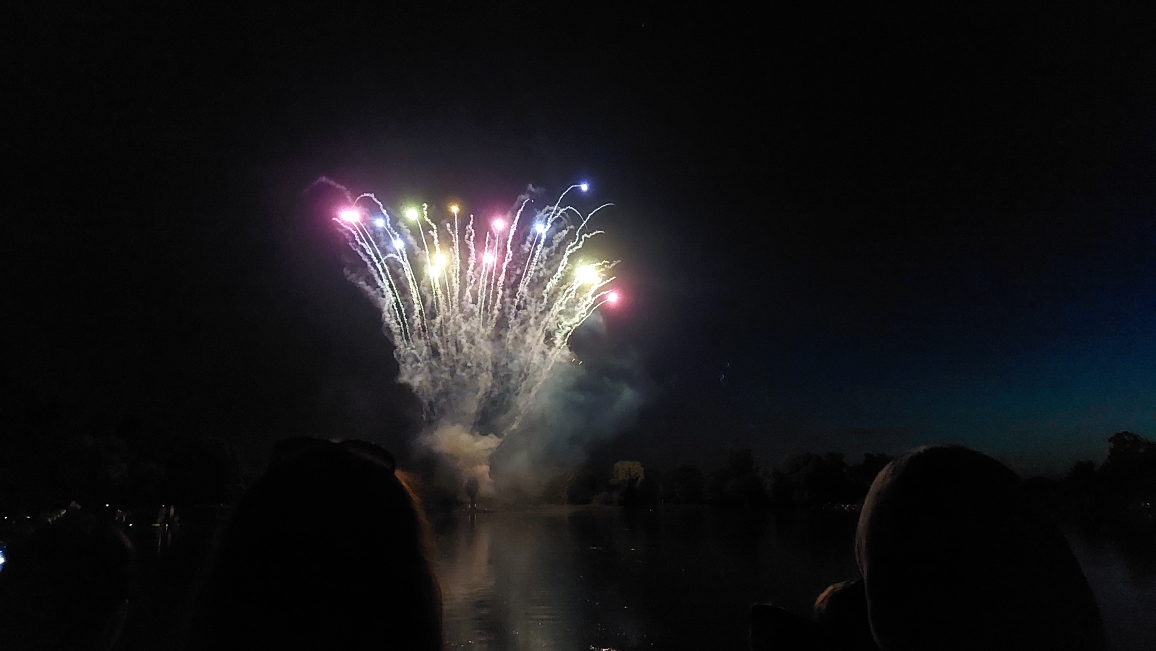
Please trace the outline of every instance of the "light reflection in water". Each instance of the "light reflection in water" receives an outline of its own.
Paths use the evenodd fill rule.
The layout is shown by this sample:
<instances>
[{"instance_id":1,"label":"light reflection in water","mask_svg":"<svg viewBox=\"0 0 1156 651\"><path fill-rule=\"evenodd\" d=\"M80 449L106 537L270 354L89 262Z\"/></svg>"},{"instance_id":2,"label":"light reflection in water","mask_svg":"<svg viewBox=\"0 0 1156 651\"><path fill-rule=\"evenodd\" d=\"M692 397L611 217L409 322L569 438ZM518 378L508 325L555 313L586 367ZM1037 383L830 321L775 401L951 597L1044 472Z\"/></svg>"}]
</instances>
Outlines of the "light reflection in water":
<instances>
[{"instance_id":1,"label":"light reflection in water","mask_svg":"<svg viewBox=\"0 0 1156 651\"><path fill-rule=\"evenodd\" d=\"M434 560L444 596L446 642L450 649L522 650L747 649L747 612L754 601L773 601L795 613L806 614L823 587L857 575L852 551L854 516L809 520L777 519L764 513L729 513L693 508L669 508L632 514L615 509L557 508L549 510L497 513L447 519L438 524ZM1113 649L1156 649L1156 554L1076 539L1072 543L1102 609Z\"/></svg>"},{"instance_id":2,"label":"light reflection in water","mask_svg":"<svg viewBox=\"0 0 1156 651\"><path fill-rule=\"evenodd\" d=\"M856 576L852 550L854 516L816 521L780 520L762 513L720 513L707 509L670 507L653 512L627 513L614 509L560 507L548 510L458 516L438 523L434 554L444 597L446 640L450 649L571 651L690 648L746 650L749 604L768 600L799 614L808 614L815 597L829 584ZM1142 554L1073 539L1075 551L1101 604L1113 649L1152 648L1152 626L1156 618L1156 566L1151 551Z\"/></svg>"},{"instance_id":3,"label":"light reflection in water","mask_svg":"<svg viewBox=\"0 0 1156 651\"><path fill-rule=\"evenodd\" d=\"M450 649L561 649L745 648L747 611L755 600L771 600L806 610L814 596L829 583L848 578L851 570L849 528L839 528L836 543L793 538L775 530L766 515L713 514L700 508L629 514L615 509L557 508L545 510L463 516L439 523L434 559L444 595L446 641Z\"/></svg>"},{"instance_id":4,"label":"light reflection in water","mask_svg":"<svg viewBox=\"0 0 1156 651\"><path fill-rule=\"evenodd\" d=\"M485 514L470 516L439 538L437 564L444 597L446 638L451 648L526 649L552 649L561 640L573 640L577 633L572 617L571 603L579 596L572 592L574 570L569 546L565 544L567 523L564 517L520 514Z\"/></svg>"}]
</instances>

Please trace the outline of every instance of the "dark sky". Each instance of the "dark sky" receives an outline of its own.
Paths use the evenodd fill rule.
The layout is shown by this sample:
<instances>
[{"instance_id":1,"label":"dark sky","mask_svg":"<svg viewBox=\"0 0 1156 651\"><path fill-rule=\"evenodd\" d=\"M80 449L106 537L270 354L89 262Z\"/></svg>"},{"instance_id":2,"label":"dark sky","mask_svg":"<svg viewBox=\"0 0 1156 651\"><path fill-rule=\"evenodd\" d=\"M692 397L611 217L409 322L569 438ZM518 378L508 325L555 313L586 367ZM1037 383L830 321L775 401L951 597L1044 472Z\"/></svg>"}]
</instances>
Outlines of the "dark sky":
<instances>
[{"instance_id":1,"label":"dark sky","mask_svg":"<svg viewBox=\"0 0 1156 651\"><path fill-rule=\"evenodd\" d=\"M330 2L304 9L208 9L151 2L137 7L22 7L6 20L3 106L8 186L3 236L6 370L13 397L36 392L114 419L133 413L178 429L258 442L300 433L370 437L397 448L415 430L419 410L399 385L377 313L343 276L343 243L305 188L322 174L396 205L412 200L504 208L530 183L558 192L579 178L593 182L592 204L613 201L604 221L606 253L620 259L622 303L608 318L596 355L632 361L649 402L600 454L631 455L657 463L714 462L733 446L751 446L770 463L796 450L894 451L923 442L964 442L1026 468L1057 468L1079 457L1103 458L1107 436L1122 429L1156 435L1156 202L1156 49L1152 16L1090 7L1082 14L1051 7L868 9L788 9L710 2L691 8L656 2L575 3L544 10L538 3L424 3L410 9Z\"/></svg>"}]
</instances>

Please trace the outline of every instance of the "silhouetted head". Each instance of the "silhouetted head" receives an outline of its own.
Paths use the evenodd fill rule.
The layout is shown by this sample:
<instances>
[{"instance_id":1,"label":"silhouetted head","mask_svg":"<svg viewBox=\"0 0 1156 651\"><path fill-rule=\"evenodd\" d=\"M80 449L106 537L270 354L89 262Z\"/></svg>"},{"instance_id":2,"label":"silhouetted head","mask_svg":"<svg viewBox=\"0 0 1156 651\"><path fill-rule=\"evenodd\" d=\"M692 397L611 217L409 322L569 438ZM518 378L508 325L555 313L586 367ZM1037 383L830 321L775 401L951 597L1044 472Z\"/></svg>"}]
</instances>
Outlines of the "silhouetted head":
<instances>
[{"instance_id":1,"label":"silhouetted head","mask_svg":"<svg viewBox=\"0 0 1156 651\"><path fill-rule=\"evenodd\" d=\"M69 515L7 548L7 561L0 572L0 648L7 650L35 649L104 650L114 645L123 624L133 583L133 552L131 544L119 530L109 525L83 522L76 516Z\"/></svg>"},{"instance_id":2,"label":"silhouetted head","mask_svg":"<svg viewBox=\"0 0 1156 651\"><path fill-rule=\"evenodd\" d=\"M841 643L841 648L852 650L875 650L876 646L870 628L864 584L860 579L833 584L823 591L816 600L813 609L814 619L824 626L829 633Z\"/></svg>"},{"instance_id":3,"label":"silhouetted head","mask_svg":"<svg viewBox=\"0 0 1156 651\"><path fill-rule=\"evenodd\" d=\"M881 648L891 651L934 649L1103 649L1106 644L1098 609L1086 580L1061 531L1029 499L1017 474L988 456L960 447L932 447L915 450L892 462L877 477L866 500L857 531L857 559L864 578L872 631Z\"/></svg>"},{"instance_id":4,"label":"silhouetted head","mask_svg":"<svg viewBox=\"0 0 1156 651\"><path fill-rule=\"evenodd\" d=\"M309 445L282 446L270 470L241 498L219 540L192 623L190 641L195 649L301 648L438 650L442 647L440 594L427 557L424 518L414 495L394 473L392 457L370 444L315 442Z\"/></svg>"}]
</instances>

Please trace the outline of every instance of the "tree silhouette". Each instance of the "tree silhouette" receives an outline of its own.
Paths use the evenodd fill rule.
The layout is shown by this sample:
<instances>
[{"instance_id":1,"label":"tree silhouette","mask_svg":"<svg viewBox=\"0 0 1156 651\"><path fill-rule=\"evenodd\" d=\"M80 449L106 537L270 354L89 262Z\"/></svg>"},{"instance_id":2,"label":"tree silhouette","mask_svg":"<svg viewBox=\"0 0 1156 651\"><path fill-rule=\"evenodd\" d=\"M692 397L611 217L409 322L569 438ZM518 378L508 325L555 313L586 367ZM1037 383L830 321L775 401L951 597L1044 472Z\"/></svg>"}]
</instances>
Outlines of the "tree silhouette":
<instances>
[{"instance_id":1,"label":"tree silhouette","mask_svg":"<svg viewBox=\"0 0 1156 651\"><path fill-rule=\"evenodd\" d=\"M1109 438L1110 447L1107 460L1099 469L1099 482L1106 494L1116 501L1127 503L1151 503L1156 500L1156 443L1128 431L1122 431Z\"/></svg>"},{"instance_id":2,"label":"tree silhouette","mask_svg":"<svg viewBox=\"0 0 1156 651\"><path fill-rule=\"evenodd\" d=\"M732 508L761 508L769 503L765 482L754 460L753 452L749 449L732 450L728 455L726 465L712 474L710 484L710 502L716 506Z\"/></svg>"},{"instance_id":3,"label":"tree silhouette","mask_svg":"<svg viewBox=\"0 0 1156 651\"><path fill-rule=\"evenodd\" d=\"M672 471L667 475L662 492L662 498L664 502L678 504L702 504L705 500L705 485L703 473L694 466L684 465Z\"/></svg>"}]
</instances>

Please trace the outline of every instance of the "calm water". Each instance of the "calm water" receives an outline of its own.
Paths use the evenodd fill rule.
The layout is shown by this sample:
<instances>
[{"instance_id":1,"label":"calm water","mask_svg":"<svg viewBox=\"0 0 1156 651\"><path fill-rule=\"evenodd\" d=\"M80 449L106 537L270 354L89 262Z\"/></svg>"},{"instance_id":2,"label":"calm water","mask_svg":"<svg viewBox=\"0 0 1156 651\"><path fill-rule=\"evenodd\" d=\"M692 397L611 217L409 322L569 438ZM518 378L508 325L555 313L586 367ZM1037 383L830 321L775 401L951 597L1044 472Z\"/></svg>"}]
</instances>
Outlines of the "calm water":
<instances>
[{"instance_id":1,"label":"calm water","mask_svg":"<svg viewBox=\"0 0 1156 651\"><path fill-rule=\"evenodd\" d=\"M1119 542L1085 540L1070 535L1072 547L1096 595L1113 649L1145 651L1156 649L1156 549L1150 542L1125 544Z\"/></svg>"},{"instance_id":2,"label":"calm water","mask_svg":"<svg viewBox=\"0 0 1156 651\"><path fill-rule=\"evenodd\" d=\"M856 568L848 551L851 531L845 518L819 527L789 526L763 514L725 514L702 509L675 509L631 514L614 509L575 509L485 514L446 523L438 533L437 563L444 593L447 640L454 649L595 649L746 648L747 612L752 601L770 601L806 613L815 596L830 583L854 576Z\"/></svg>"},{"instance_id":3,"label":"calm water","mask_svg":"<svg viewBox=\"0 0 1156 651\"><path fill-rule=\"evenodd\" d=\"M746 649L747 613L751 602L770 601L801 614L809 613L814 598L829 584L856 576L852 555L853 517L832 517L817 521L780 520L766 514L726 514L703 509L670 509L630 514L615 509L558 508L543 510L462 516L438 522L435 555L445 600L446 639L451 649L544 649L548 650L633 649ZM1133 562L1127 550L1076 542L1076 551L1098 595L1115 649L1152 649L1156 624L1156 564Z\"/></svg>"}]
</instances>

